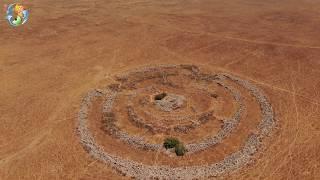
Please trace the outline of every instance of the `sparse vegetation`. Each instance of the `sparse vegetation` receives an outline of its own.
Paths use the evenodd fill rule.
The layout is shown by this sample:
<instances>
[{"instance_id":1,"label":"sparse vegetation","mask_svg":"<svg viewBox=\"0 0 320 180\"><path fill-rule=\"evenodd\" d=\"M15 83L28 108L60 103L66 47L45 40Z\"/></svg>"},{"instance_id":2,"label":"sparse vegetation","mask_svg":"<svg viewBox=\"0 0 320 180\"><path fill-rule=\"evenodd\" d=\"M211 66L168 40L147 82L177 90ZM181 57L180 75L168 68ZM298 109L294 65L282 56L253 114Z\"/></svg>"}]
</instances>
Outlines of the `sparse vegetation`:
<instances>
[{"instance_id":1,"label":"sparse vegetation","mask_svg":"<svg viewBox=\"0 0 320 180\"><path fill-rule=\"evenodd\" d=\"M182 144L184 143L178 143L175 147L175 152L177 156L182 156L186 153L186 149L184 145Z\"/></svg>"},{"instance_id":2,"label":"sparse vegetation","mask_svg":"<svg viewBox=\"0 0 320 180\"><path fill-rule=\"evenodd\" d=\"M186 152L187 151L185 147L182 142L181 143L178 139L174 138L166 138L164 142L164 146L166 149L175 148L175 152L177 156L183 156Z\"/></svg>"},{"instance_id":3,"label":"sparse vegetation","mask_svg":"<svg viewBox=\"0 0 320 180\"><path fill-rule=\"evenodd\" d=\"M174 138L166 138L164 142L164 146L167 150L168 149L176 147L176 145L180 143L178 139Z\"/></svg>"}]
</instances>

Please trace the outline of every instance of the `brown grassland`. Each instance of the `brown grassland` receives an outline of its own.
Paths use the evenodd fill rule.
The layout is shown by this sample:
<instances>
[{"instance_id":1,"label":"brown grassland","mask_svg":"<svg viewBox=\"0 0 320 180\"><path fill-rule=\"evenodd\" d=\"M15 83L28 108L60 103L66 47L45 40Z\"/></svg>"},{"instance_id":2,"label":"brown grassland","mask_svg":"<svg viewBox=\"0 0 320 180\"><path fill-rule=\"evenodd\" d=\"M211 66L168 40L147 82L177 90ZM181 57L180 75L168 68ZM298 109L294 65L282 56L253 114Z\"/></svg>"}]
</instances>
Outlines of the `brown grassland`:
<instances>
[{"instance_id":1,"label":"brown grassland","mask_svg":"<svg viewBox=\"0 0 320 180\"><path fill-rule=\"evenodd\" d=\"M263 90L271 103L274 110L277 126L270 137L265 139L263 147L254 157L254 162L236 171L217 178L226 179L320 179L320 7L320 0L164 0L34 0L21 2L30 10L30 18L26 25L12 29L4 19L0 19L0 179L10 180L21 179L127 179L116 171L90 156L80 144L76 131L79 108L82 97L91 89L100 88L114 81L113 75L145 65L160 64L194 64L209 70L229 73L250 81ZM117 155L148 164L169 164L176 166L183 164L199 165L220 160L226 155L236 150L246 135L258 124L259 114L257 104L246 95L247 109L246 116L252 117L252 121L241 121L238 128L231 136L218 146L194 155L172 158L180 161L170 161L166 155L159 153L145 152L135 149L102 133L99 126L99 121L90 124L98 141L111 152ZM200 129L195 130L195 135L187 134L182 136L183 141L187 142L204 136L207 132L216 133L220 123L216 121L212 124L206 124ZM147 137L150 141L161 143L162 136L153 136L142 133L123 117L118 123L124 130ZM224 100L215 105L221 116L228 116L228 111L223 108L234 109L229 96L223 95ZM90 111L90 118L99 113L102 102L98 100L93 105L94 111ZM207 109L202 103L207 103L205 98L198 102L195 94L194 102L201 109ZM13 2L8 0L2 0L0 6ZM124 99L119 99L119 103L125 103ZM1 17L6 15L1 10Z\"/></svg>"}]
</instances>

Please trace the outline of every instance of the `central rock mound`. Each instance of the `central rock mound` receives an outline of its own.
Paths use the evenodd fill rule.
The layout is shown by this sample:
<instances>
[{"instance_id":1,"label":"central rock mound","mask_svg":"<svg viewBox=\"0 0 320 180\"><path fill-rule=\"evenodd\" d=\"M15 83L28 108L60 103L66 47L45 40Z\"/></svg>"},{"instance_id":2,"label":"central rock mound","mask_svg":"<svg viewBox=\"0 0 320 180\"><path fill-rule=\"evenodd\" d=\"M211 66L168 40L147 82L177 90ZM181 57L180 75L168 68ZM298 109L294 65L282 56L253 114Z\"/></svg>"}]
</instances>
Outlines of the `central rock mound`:
<instances>
[{"instance_id":1,"label":"central rock mound","mask_svg":"<svg viewBox=\"0 0 320 180\"><path fill-rule=\"evenodd\" d=\"M185 99L186 100L184 96L174 94L166 93L163 93L156 95L154 99L156 100L154 102L157 108L163 111L170 112L177 109L182 107L185 103Z\"/></svg>"}]
</instances>

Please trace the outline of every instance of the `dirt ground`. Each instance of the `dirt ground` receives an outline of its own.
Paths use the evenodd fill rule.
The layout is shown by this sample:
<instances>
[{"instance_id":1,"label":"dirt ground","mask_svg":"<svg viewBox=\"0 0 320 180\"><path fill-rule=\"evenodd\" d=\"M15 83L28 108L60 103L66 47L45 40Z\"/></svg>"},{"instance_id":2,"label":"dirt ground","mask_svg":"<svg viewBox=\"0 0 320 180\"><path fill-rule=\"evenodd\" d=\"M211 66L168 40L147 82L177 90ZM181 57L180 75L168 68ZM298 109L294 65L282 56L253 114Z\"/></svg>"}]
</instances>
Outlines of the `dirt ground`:
<instances>
[{"instance_id":1,"label":"dirt ground","mask_svg":"<svg viewBox=\"0 0 320 180\"><path fill-rule=\"evenodd\" d=\"M124 178L105 165L93 159L84 151L75 132L76 120L81 98L88 90L99 87L111 81L110 75L143 65L152 64L180 64L191 63L226 72L254 82L266 92L275 111L278 128L272 137L265 142L266 146L256 157L255 161L250 165L222 178L235 179L320 179L320 35L320 1L312 0L231 0L227 1L209 0L167 0L163 1L149 0L35 0L31 1L14 1L24 3L30 10L30 18L28 23L18 28L11 28L2 17L0 21L0 179L120 179ZM2 0L0 6L13 2L8 0Z\"/></svg>"}]
</instances>

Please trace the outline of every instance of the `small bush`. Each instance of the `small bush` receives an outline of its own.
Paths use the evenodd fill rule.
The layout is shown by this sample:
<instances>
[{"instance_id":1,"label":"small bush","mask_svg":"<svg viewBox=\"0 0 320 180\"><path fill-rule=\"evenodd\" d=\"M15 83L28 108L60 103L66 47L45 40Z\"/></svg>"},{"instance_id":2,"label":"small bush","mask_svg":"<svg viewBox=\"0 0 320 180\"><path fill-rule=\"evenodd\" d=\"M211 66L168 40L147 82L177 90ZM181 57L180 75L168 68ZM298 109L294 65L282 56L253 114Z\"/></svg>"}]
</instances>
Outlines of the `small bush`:
<instances>
[{"instance_id":1,"label":"small bush","mask_svg":"<svg viewBox=\"0 0 320 180\"><path fill-rule=\"evenodd\" d=\"M175 148L175 152L177 156L183 156L187 151L182 142L181 143L178 139L174 138L166 138L164 142L164 146L166 149Z\"/></svg>"},{"instance_id":2,"label":"small bush","mask_svg":"<svg viewBox=\"0 0 320 180\"><path fill-rule=\"evenodd\" d=\"M167 150L168 149L176 147L176 145L180 143L178 139L174 138L166 138L164 142L164 146Z\"/></svg>"},{"instance_id":3,"label":"small bush","mask_svg":"<svg viewBox=\"0 0 320 180\"><path fill-rule=\"evenodd\" d=\"M176 145L175 148L175 152L177 156L182 156L186 153L186 149L182 143L180 143Z\"/></svg>"}]
</instances>

